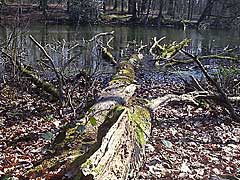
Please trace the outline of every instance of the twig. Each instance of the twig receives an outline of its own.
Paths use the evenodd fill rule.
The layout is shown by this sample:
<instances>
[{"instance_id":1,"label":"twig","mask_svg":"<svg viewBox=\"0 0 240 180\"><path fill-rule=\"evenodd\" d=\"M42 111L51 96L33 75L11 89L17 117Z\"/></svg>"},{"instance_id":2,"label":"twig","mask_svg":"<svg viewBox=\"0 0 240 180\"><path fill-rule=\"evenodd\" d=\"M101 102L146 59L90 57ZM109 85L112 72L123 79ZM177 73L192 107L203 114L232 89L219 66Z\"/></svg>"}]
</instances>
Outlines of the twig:
<instances>
[{"instance_id":1,"label":"twig","mask_svg":"<svg viewBox=\"0 0 240 180\"><path fill-rule=\"evenodd\" d=\"M210 76L205 68L199 60L197 56L193 56L193 55L189 53L184 50L181 50L184 54L193 59L197 64L209 82L214 86L215 86L215 87L219 93L221 95L225 105L225 108L227 108L230 114L230 115L235 121L240 122L240 118L238 114L235 111L233 107L226 94L221 88L218 83L211 78L211 76Z\"/></svg>"},{"instance_id":2,"label":"twig","mask_svg":"<svg viewBox=\"0 0 240 180\"><path fill-rule=\"evenodd\" d=\"M112 50L115 49L109 45L114 38L115 37L111 37L108 41L107 43L107 47Z\"/></svg>"},{"instance_id":3,"label":"twig","mask_svg":"<svg viewBox=\"0 0 240 180\"><path fill-rule=\"evenodd\" d=\"M90 42L91 42L103 36L112 35L114 34L114 31L110 31L112 32L108 32L100 33L96 35L89 40L87 41Z\"/></svg>"},{"instance_id":4,"label":"twig","mask_svg":"<svg viewBox=\"0 0 240 180\"><path fill-rule=\"evenodd\" d=\"M38 41L34 39L32 35L29 35L29 37L40 49L44 54L49 61L57 77L60 79L60 77L59 73L55 67L54 62L53 60L44 48Z\"/></svg>"},{"instance_id":5,"label":"twig","mask_svg":"<svg viewBox=\"0 0 240 180\"><path fill-rule=\"evenodd\" d=\"M51 57L44 48L38 41L33 38L33 36L29 35L30 39L37 45L44 54L49 61L53 71L54 71L55 74L58 80L59 84L59 99L61 102L62 104L63 100L63 89L64 77L61 72L58 71L55 66L54 63L53 59Z\"/></svg>"},{"instance_id":6,"label":"twig","mask_svg":"<svg viewBox=\"0 0 240 180\"><path fill-rule=\"evenodd\" d=\"M160 42L166 38L167 37L163 37L158 40L157 39L156 37L153 38L154 42L154 43L151 47L149 51L149 52L152 56L157 57L157 54L154 53L153 50L156 46L158 46Z\"/></svg>"},{"instance_id":7,"label":"twig","mask_svg":"<svg viewBox=\"0 0 240 180\"><path fill-rule=\"evenodd\" d=\"M191 75L192 76L190 76L195 85L197 89L201 91L205 91L205 89L200 85L198 81L195 77Z\"/></svg>"},{"instance_id":8,"label":"twig","mask_svg":"<svg viewBox=\"0 0 240 180\"><path fill-rule=\"evenodd\" d=\"M140 47L139 47L137 52L139 53L145 48L149 46L147 45L143 45L143 42L141 41Z\"/></svg>"},{"instance_id":9,"label":"twig","mask_svg":"<svg viewBox=\"0 0 240 180\"><path fill-rule=\"evenodd\" d=\"M83 53L81 52L75 55L69 59L68 59L66 63L65 62L62 69L63 73L69 65L75 60L77 59L75 58L77 58Z\"/></svg>"}]
</instances>

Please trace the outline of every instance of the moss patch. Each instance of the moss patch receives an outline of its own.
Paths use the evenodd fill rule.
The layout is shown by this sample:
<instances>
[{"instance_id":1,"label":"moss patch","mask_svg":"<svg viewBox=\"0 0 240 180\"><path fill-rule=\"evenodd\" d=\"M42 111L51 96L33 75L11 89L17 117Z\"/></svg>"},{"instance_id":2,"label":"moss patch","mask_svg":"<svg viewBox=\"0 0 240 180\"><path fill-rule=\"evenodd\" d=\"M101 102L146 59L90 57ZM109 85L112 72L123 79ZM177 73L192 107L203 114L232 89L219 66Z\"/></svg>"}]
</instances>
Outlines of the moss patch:
<instances>
[{"instance_id":1,"label":"moss patch","mask_svg":"<svg viewBox=\"0 0 240 180\"><path fill-rule=\"evenodd\" d=\"M164 44L164 45L157 44L153 50L154 50L154 54L155 52L158 56L157 59L169 59L173 57L178 52L185 47L189 45L190 41L190 39L185 39L179 43L174 42L171 44L166 44L168 45Z\"/></svg>"},{"instance_id":2,"label":"moss patch","mask_svg":"<svg viewBox=\"0 0 240 180\"><path fill-rule=\"evenodd\" d=\"M117 62L110 51L106 48L102 48L102 58L107 61L115 65L117 64Z\"/></svg>"},{"instance_id":3,"label":"moss patch","mask_svg":"<svg viewBox=\"0 0 240 180\"><path fill-rule=\"evenodd\" d=\"M135 76L135 72L133 67L130 63L126 62L122 62L119 64L118 73L115 75L114 75L110 83L111 84L117 83L130 84L134 82Z\"/></svg>"},{"instance_id":4,"label":"moss patch","mask_svg":"<svg viewBox=\"0 0 240 180\"><path fill-rule=\"evenodd\" d=\"M132 110L129 109L128 113L128 117L135 125L135 131L137 140L139 143L139 144L143 146L146 142L145 137L145 131L151 126L150 121L149 123L151 117L150 114L149 110L143 107L137 105L135 106L134 106Z\"/></svg>"}]
</instances>

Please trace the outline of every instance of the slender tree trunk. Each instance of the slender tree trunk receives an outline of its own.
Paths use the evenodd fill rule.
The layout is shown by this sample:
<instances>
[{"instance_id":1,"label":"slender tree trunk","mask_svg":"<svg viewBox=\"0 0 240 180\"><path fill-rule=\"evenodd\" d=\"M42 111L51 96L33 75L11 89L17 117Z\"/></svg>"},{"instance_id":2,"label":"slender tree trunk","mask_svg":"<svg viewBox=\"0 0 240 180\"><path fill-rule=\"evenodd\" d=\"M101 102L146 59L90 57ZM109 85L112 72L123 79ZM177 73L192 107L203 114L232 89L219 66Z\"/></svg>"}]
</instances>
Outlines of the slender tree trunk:
<instances>
[{"instance_id":1,"label":"slender tree trunk","mask_svg":"<svg viewBox=\"0 0 240 180\"><path fill-rule=\"evenodd\" d=\"M121 13L124 14L124 0L121 0Z\"/></svg>"},{"instance_id":2,"label":"slender tree trunk","mask_svg":"<svg viewBox=\"0 0 240 180\"><path fill-rule=\"evenodd\" d=\"M205 20L208 15L210 15L211 12L213 7L214 3L216 0L208 0L207 4L200 17L198 20L197 25L199 26L201 22Z\"/></svg>"},{"instance_id":3,"label":"slender tree trunk","mask_svg":"<svg viewBox=\"0 0 240 180\"><path fill-rule=\"evenodd\" d=\"M190 20L191 12L191 0L188 0L188 20Z\"/></svg>"},{"instance_id":4,"label":"slender tree trunk","mask_svg":"<svg viewBox=\"0 0 240 180\"><path fill-rule=\"evenodd\" d=\"M163 0L160 0L159 5L159 11L158 15L157 20L158 25L160 25L162 21L163 17L164 19L163 14L163 4L164 6L163 2L164 4Z\"/></svg>"},{"instance_id":5,"label":"slender tree trunk","mask_svg":"<svg viewBox=\"0 0 240 180\"><path fill-rule=\"evenodd\" d=\"M131 18L136 19L137 17L137 0L128 0L128 11L131 15L132 14L133 17Z\"/></svg>"},{"instance_id":6,"label":"slender tree trunk","mask_svg":"<svg viewBox=\"0 0 240 180\"><path fill-rule=\"evenodd\" d=\"M174 15L174 0L169 0L168 9L168 10L167 14L171 17L175 16Z\"/></svg>"},{"instance_id":7,"label":"slender tree trunk","mask_svg":"<svg viewBox=\"0 0 240 180\"><path fill-rule=\"evenodd\" d=\"M194 19L193 18L193 16L194 8L195 0L192 0L191 9L190 20Z\"/></svg>"},{"instance_id":8,"label":"slender tree trunk","mask_svg":"<svg viewBox=\"0 0 240 180\"><path fill-rule=\"evenodd\" d=\"M71 1L70 3L71 0L67 0L67 11L69 14L70 9L70 5Z\"/></svg>"},{"instance_id":9,"label":"slender tree trunk","mask_svg":"<svg viewBox=\"0 0 240 180\"><path fill-rule=\"evenodd\" d=\"M46 19L47 17L47 12L48 4L48 0L40 0L40 9L42 10L43 14L45 17Z\"/></svg>"},{"instance_id":10,"label":"slender tree trunk","mask_svg":"<svg viewBox=\"0 0 240 180\"><path fill-rule=\"evenodd\" d=\"M149 23L148 22L149 16L151 10L152 4L152 0L149 0L148 3L147 14L146 15L145 24Z\"/></svg>"},{"instance_id":11,"label":"slender tree trunk","mask_svg":"<svg viewBox=\"0 0 240 180\"><path fill-rule=\"evenodd\" d=\"M147 0L142 0L141 7L141 11L140 9L141 13L141 14L145 14L144 13L146 10L147 4Z\"/></svg>"},{"instance_id":12,"label":"slender tree trunk","mask_svg":"<svg viewBox=\"0 0 240 180\"><path fill-rule=\"evenodd\" d=\"M113 10L117 10L118 6L118 0L115 0L114 3L114 5Z\"/></svg>"},{"instance_id":13,"label":"slender tree trunk","mask_svg":"<svg viewBox=\"0 0 240 180\"><path fill-rule=\"evenodd\" d=\"M128 0L128 13L132 13L132 1L134 0Z\"/></svg>"},{"instance_id":14,"label":"slender tree trunk","mask_svg":"<svg viewBox=\"0 0 240 180\"><path fill-rule=\"evenodd\" d=\"M177 1L175 0L173 2L173 19L175 19L175 17L176 13L175 13L177 5Z\"/></svg>"}]
</instances>

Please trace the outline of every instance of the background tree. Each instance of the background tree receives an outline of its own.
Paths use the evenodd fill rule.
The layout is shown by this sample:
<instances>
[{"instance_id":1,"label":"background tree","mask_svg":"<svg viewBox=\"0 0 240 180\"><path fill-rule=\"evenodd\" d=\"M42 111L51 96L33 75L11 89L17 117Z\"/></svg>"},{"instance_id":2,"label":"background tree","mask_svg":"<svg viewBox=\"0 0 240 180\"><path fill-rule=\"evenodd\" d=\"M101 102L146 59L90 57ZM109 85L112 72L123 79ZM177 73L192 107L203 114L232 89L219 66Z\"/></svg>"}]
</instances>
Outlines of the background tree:
<instances>
[{"instance_id":1,"label":"background tree","mask_svg":"<svg viewBox=\"0 0 240 180\"><path fill-rule=\"evenodd\" d=\"M81 0L73 0L70 7L70 17L72 21L79 22L93 22L97 21L99 17L101 12L102 12L103 2L101 2L97 0L87 0L89 1Z\"/></svg>"}]
</instances>

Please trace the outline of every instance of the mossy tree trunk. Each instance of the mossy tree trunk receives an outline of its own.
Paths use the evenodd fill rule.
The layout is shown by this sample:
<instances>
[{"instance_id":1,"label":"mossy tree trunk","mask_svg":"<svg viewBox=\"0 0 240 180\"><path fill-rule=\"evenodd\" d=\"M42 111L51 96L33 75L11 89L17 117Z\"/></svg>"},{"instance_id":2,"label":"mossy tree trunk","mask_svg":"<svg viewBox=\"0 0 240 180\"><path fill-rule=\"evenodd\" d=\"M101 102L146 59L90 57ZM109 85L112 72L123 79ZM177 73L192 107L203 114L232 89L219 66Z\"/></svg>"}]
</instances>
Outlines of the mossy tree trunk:
<instances>
[{"instance_id":1,"label":"mossy tree trunk","mask_svg":"<svg viewBox=\"0 0 240 180\"><path fill-rule=\"evenodd\" d=\"M85 178L96 179L125 179L129 174L133 174L141 167L144 155L144 145L149 137L151 125L150 122L150 113L148 109L139 105L131 103L137 86L134 84L135 76L134 68L130 62L139 60L137 56L132 56L128 61L124 61L118 64L118 68L117 72L109 83L108 87L102 91L101 95L97 102L90 108L88 112L82 120L82 124L77 124L75 128L68 129L64 140L59 144L53 146L51 151L55 152L55 147L62 147L70 141L78 143L77 147L74 149L62 151L60 154L56 155L52 158L44 160L40 165L31 169L26 175L31 178L42 177L47 177L46 172L51 173L51 169L56 169L53 167L58 167L60 162L64 164L64 168L62 168L62 176L66 176L71 179L83 179ZM84 132L77 136L73 135L78 128L84 126Z\"/></svg>"},{"instance_id":2,"label":"mossy tree trunk","mask_svg":"<svg viewBox=\"0 0 240 180\"><path fill-rule=\"evenodd\" d=\"M109 86L103 94L102 98L100 98L100 104L95 104L92 112L107 108L107 114L104 114L104 120L101 124L98 129L97 141L88 153L74 160L69 167L67 173L70 176L67 178L78 179L82 179L86 178L95 179L125 179L129 176L134 177L134 172L137 172L141 166L145 155L144 146L150 134L151 125L150 120L150 111L146 108L138 105L134 105L128 100L132 99L136 87L133 83L135 78L134 68L129 62L138 61L138 56L135 55L130 58L128 62L123 62L119 64L119 69L117 74L112 79ZM101 112L100 117L103 115ZM99 119L99 116L95 117Z\"/></svg>"}]
</instances>

